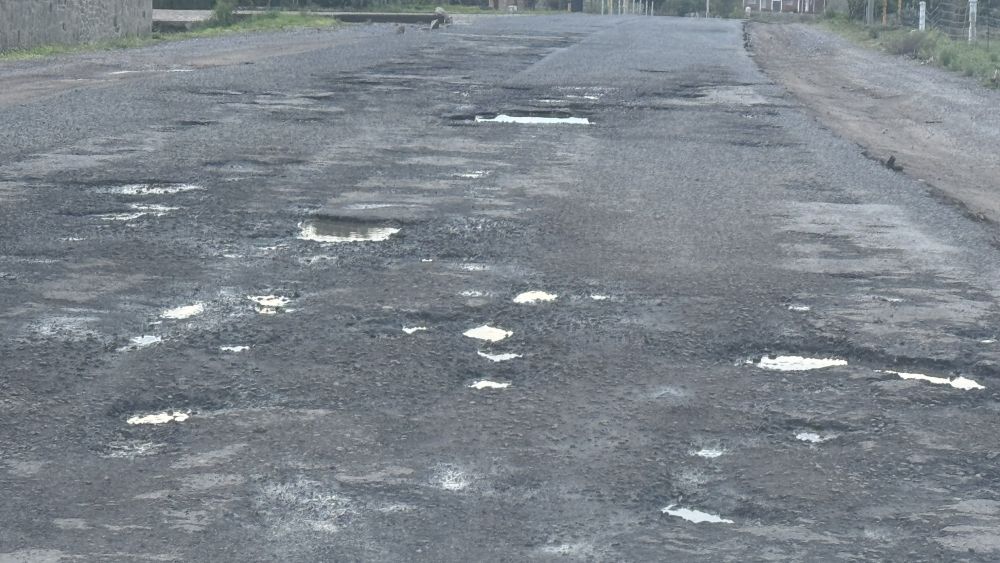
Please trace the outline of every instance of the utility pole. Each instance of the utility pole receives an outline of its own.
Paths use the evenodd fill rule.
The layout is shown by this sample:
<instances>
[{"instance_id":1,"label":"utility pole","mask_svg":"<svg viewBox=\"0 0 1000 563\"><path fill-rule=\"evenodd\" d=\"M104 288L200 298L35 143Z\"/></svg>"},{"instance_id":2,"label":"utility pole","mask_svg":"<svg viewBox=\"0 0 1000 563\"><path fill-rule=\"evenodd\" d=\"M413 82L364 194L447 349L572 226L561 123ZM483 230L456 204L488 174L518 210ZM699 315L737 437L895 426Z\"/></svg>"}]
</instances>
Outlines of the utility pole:
<instances>
[{"instance_id":1,"label":"utility pole","mask_svg":"<svg viewBox=\"0 0 1000 563\"><path fill-rule=\"evenodd\" d=\"M926 31L926 0L921 0L919 3L919 18L918 27L919 31Z\"/></svg>"},{"instance_id":2,"label":"utility pole","mask_svg":"<svg viewBox=\"0 0 1000 563\"><path fill-rule=\"evenodd\" d=\"M705 17L708 18L710 14L710 0L706 0L705 9Z\"/></svg>"},{"instance_id":3,"label":"utility pole","mask_svg":"<svg viewBox=\"0 0 1000 563\"><path fill-rule=\"evenodd\" d=\"M886 27L888 23L887 10L888 0L883 0L883 5L882 26Z\"/></svg>"},{"instance_id":4,"label":"utility pole","mask_svg":"<svg viewBox=\"0 0 1000 563\"><path fill-rule=\"evenodd\" d=\"M867 0L866 7L865 17L865 21L866 25L873 25L874 19L874 0Z\"/></svg>"}]
</instances>

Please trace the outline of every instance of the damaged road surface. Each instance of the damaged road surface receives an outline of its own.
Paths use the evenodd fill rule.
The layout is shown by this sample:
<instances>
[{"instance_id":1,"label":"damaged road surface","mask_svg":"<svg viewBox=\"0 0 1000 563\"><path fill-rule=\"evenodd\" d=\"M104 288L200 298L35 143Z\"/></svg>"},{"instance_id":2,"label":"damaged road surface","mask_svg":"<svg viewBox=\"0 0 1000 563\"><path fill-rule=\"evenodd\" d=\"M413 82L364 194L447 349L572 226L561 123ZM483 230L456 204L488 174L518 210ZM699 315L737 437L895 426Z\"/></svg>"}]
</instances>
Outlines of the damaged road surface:
<instances>
[{"instance_id":1,"label":"damaged road surface","mask_svg":"<svg viewBox=\"0 0 1000 563\"><path fill-rule=\"evenodd\" d=\"M0 76L61 76L58 86L0 98L0 561L379 561L996 560L1000 555L1000 498L996 491L1000 294L995 225L973 220L922 184L880 165L815 121L799 103L760 72L745 50L739 21L558 16L469 18L437 32L396 33L393 25L205 39L135 50L0 65ZM185 72L111 72L187 68Z\"/></svg>"}]
</instances>

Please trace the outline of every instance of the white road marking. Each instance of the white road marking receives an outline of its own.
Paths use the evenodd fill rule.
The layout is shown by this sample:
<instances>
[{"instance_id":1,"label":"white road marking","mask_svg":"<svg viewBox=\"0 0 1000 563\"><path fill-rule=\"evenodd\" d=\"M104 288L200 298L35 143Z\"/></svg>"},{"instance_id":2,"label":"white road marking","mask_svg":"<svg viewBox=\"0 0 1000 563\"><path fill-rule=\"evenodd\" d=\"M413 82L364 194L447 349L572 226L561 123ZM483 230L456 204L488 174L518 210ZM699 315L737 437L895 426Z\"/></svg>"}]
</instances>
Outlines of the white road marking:
<instances>
[{"instance_id":1,"label":"white road marking","mask_svg":"<svg viewBox=\"0 0 1000 563\"><path fill-rule=\"evenodd\" d=\"M428 330L427 327L421 326L414 327L402 327L402 331L407 334L411 335L419 331L424 331Z\"/></svg>"}]
</instances>

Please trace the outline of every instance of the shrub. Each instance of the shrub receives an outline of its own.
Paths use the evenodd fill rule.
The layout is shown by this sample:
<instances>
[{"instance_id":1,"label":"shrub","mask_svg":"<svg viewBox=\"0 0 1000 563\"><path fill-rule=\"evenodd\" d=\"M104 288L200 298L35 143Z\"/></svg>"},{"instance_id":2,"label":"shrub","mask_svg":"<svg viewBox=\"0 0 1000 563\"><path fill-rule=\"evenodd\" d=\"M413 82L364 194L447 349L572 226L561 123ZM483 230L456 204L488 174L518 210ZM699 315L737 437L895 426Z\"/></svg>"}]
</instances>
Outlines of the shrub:
<instances>
[{"instance_id":1,"label":"shrub","mask_svg":"<svg viewBox=\"0 0 1000 563\"><path fill-rule=\"evenodd\" d=\"M901 35L895 35L891 37L886 41L885 46L886 50L892 54L916 57L924 51L927 43L933 40L927 32L911 31Z\"/></svg>"},{"instance_id":2,"label":"shrub","mask_svg":"<svg viewBox=\"0 0 1000 563\"><path fill-rule=\"evenodd\" d=\"M235 12L237 5L237 0L216 0L210 22L212 25L221 26L227 26L236 23L236 17Z\"/></svg>"}]
</instances>

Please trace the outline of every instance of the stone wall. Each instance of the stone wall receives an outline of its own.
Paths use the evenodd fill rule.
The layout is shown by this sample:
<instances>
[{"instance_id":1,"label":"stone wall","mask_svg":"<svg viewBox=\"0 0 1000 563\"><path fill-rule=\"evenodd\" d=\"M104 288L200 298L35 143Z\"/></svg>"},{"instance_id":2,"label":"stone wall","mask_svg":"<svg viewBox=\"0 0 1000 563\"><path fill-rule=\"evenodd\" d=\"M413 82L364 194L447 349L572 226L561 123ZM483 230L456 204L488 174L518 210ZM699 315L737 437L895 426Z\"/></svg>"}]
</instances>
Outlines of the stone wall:
<instances>
[{"instance_id":1,"label":"stone wall","mask_svg":"<svg viewBox=\"0 0 1000 563\"><path fill-rule=\"evenodd\" d=\"M70 44L148 34L152 27L152 0L0 0L0 51L30 48L40 45L57 43Z\"/></svg>"}]
</instances>

